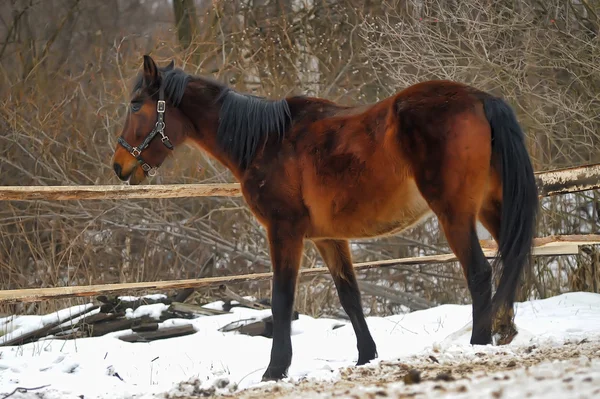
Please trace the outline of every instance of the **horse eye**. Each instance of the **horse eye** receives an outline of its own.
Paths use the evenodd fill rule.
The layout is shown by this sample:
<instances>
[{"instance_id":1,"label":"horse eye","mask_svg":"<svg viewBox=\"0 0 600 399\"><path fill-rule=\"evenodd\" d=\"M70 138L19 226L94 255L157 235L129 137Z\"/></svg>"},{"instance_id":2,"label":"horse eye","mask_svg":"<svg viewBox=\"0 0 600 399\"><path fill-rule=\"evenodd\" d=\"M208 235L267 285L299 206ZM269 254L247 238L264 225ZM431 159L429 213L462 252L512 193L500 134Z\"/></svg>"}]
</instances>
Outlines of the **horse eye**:
<instances>
[{"instance_id":1,"label":"horse eye","mask_svg":"<svg viewBox=\"0 0 600 399\"><path fill-rule=\"evenodd\" d=\"M142 104L138 102L135 102L131 104L131 109L134 113L140 110L142 105Z\"/></svg>"}]
</instances>

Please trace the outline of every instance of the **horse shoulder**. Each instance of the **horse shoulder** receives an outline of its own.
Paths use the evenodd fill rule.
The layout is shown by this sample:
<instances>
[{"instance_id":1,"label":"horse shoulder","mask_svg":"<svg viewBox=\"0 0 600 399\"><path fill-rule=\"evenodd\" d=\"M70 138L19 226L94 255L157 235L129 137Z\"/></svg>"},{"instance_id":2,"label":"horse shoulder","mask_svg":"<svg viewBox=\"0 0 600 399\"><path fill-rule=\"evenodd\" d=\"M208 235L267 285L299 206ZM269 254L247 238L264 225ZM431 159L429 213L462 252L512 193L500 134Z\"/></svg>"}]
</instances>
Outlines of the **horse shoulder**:
<instances>
[{"instance_id":1,"label":"horse shoulder","mask_svg":"<svg viewBox=\"0 0 600 399\"><path fill-rule=\"evenodd\" d=\"M243 196L251 211L263 225L268 225L274 221L284 219L299 221L308 215L302 200L300 172L296 158L288 149L272 156L260 156L244 174L240 182Z\"/></svg>"}]
</instances>

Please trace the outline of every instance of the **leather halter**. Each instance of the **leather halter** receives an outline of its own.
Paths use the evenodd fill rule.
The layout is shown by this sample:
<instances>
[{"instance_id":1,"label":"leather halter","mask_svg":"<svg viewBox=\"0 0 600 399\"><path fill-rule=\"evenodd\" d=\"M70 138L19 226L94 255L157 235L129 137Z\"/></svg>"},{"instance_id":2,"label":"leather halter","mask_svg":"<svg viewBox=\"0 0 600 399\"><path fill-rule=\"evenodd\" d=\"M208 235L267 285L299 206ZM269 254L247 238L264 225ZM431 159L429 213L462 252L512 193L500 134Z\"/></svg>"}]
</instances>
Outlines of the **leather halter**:
<instances>
[{"instance_id":1,"label":"leather halter","mask_svg":"<svg viewBox=\"0 0 600 399\"><path fill-rule=\"evenodd\" d=\"M141 144L137 147L130 145L121 135L118 139L118 143L124 147L132 156L136 158L142 169L147 176L155 176L157 167L150 166L141 156L142 151L147 148L156 135L160 133L162 142L170 151L174 148L168 137L164 131L165 128L164 115L166 108L166 104L164 100L164 90L161 85L159 92L159 100L157 103L157 121L153 130L149 133Z\"/></svg>"}]
</instances>

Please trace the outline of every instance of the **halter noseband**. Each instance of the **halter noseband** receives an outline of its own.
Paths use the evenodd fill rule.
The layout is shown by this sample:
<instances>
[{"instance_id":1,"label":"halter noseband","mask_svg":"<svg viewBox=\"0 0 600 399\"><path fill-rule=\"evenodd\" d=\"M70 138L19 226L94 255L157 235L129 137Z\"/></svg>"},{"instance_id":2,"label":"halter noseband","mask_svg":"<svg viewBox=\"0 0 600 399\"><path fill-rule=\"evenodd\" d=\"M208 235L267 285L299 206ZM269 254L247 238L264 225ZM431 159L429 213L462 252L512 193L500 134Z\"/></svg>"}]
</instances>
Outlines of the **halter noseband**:
<instances>
[{"instance_id":1,"label":"halter noseband","mask_svg":"<svg viewBox=\"0 0 600 399\"><path fill-rule=\"evenodd\" d=\"M153 129L139 146L135 147L130 145L122 136L118 138L118 143L124 147L132 156L136 158L147 176L152 176L156 175L156 168L149 165L141 156L141 152L148 147L150 143L157 134L161 134L161 141L168 149L173 150L173 146L168 137L164 131L165 128L164 115L166 108L166 104L164 100L164 90L161 85L159 92L159 100L157 103L157 121Z\"/></svg>"}]
</instances>

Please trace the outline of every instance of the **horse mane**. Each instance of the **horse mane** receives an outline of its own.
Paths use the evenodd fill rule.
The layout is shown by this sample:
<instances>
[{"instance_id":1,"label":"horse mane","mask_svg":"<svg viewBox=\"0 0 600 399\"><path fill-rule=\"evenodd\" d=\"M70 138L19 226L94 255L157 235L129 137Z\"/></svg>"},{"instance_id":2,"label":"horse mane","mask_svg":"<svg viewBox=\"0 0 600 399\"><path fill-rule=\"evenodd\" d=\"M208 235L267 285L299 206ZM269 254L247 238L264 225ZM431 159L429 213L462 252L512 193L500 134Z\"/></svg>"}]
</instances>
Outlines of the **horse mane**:
<instances>
[{"instance_id":1,"label":"horse mane","mask_svg":"<svg viewBox=\"0 0 600 399\"><path fill-rule=\"evenodd\" d=\"M178 68L168 69L164 67L159 69L161 76L161 83L164 89L165 99L176 107L180 105L188 83L193 76ZM139 74L132 88L134 92L142 89L144 86L143 74Z\"/></svg>"},{"instance_id":2,"label":"horse mane","mask_svg":"<svg viewBox=\"0 0 600 399\"><path fill-rule=\"evenodd\" d=\"M270 135L276 134L279 143L291 124L291 114L288 102L284 99L278 100L269 100L248 94L242 94L230 89L225 89L217 99L217 101L222 101L219 117L219 125L217 135L217 141L220 147L230 155L239 166L246 168L253 159L261 142L265 145Z\"/></svg>"},{"instance_id":3,"label":"horse mane","mask_svg":"<svg viewBox=\"0 0 600 399\"><path fill-rule=\"evenodd\" d=\"M291 113L287 99L271 100L249 94L239 93L220 82L206 77L193 76L178 68L159 68L161 75L166 100L176 107L180 105L187 86L190 81L202 82L202 90L211 92L208 97L214 99L215 103L221 103L217 136L217 143L223 151L227 153L238 166L246 168L253 159L261 142L265 145L270 135L276 134L279 143L291 125ZM143 77L139 76L134 86L134 91L143 88Z\"/></svg>"}]
</instances>

